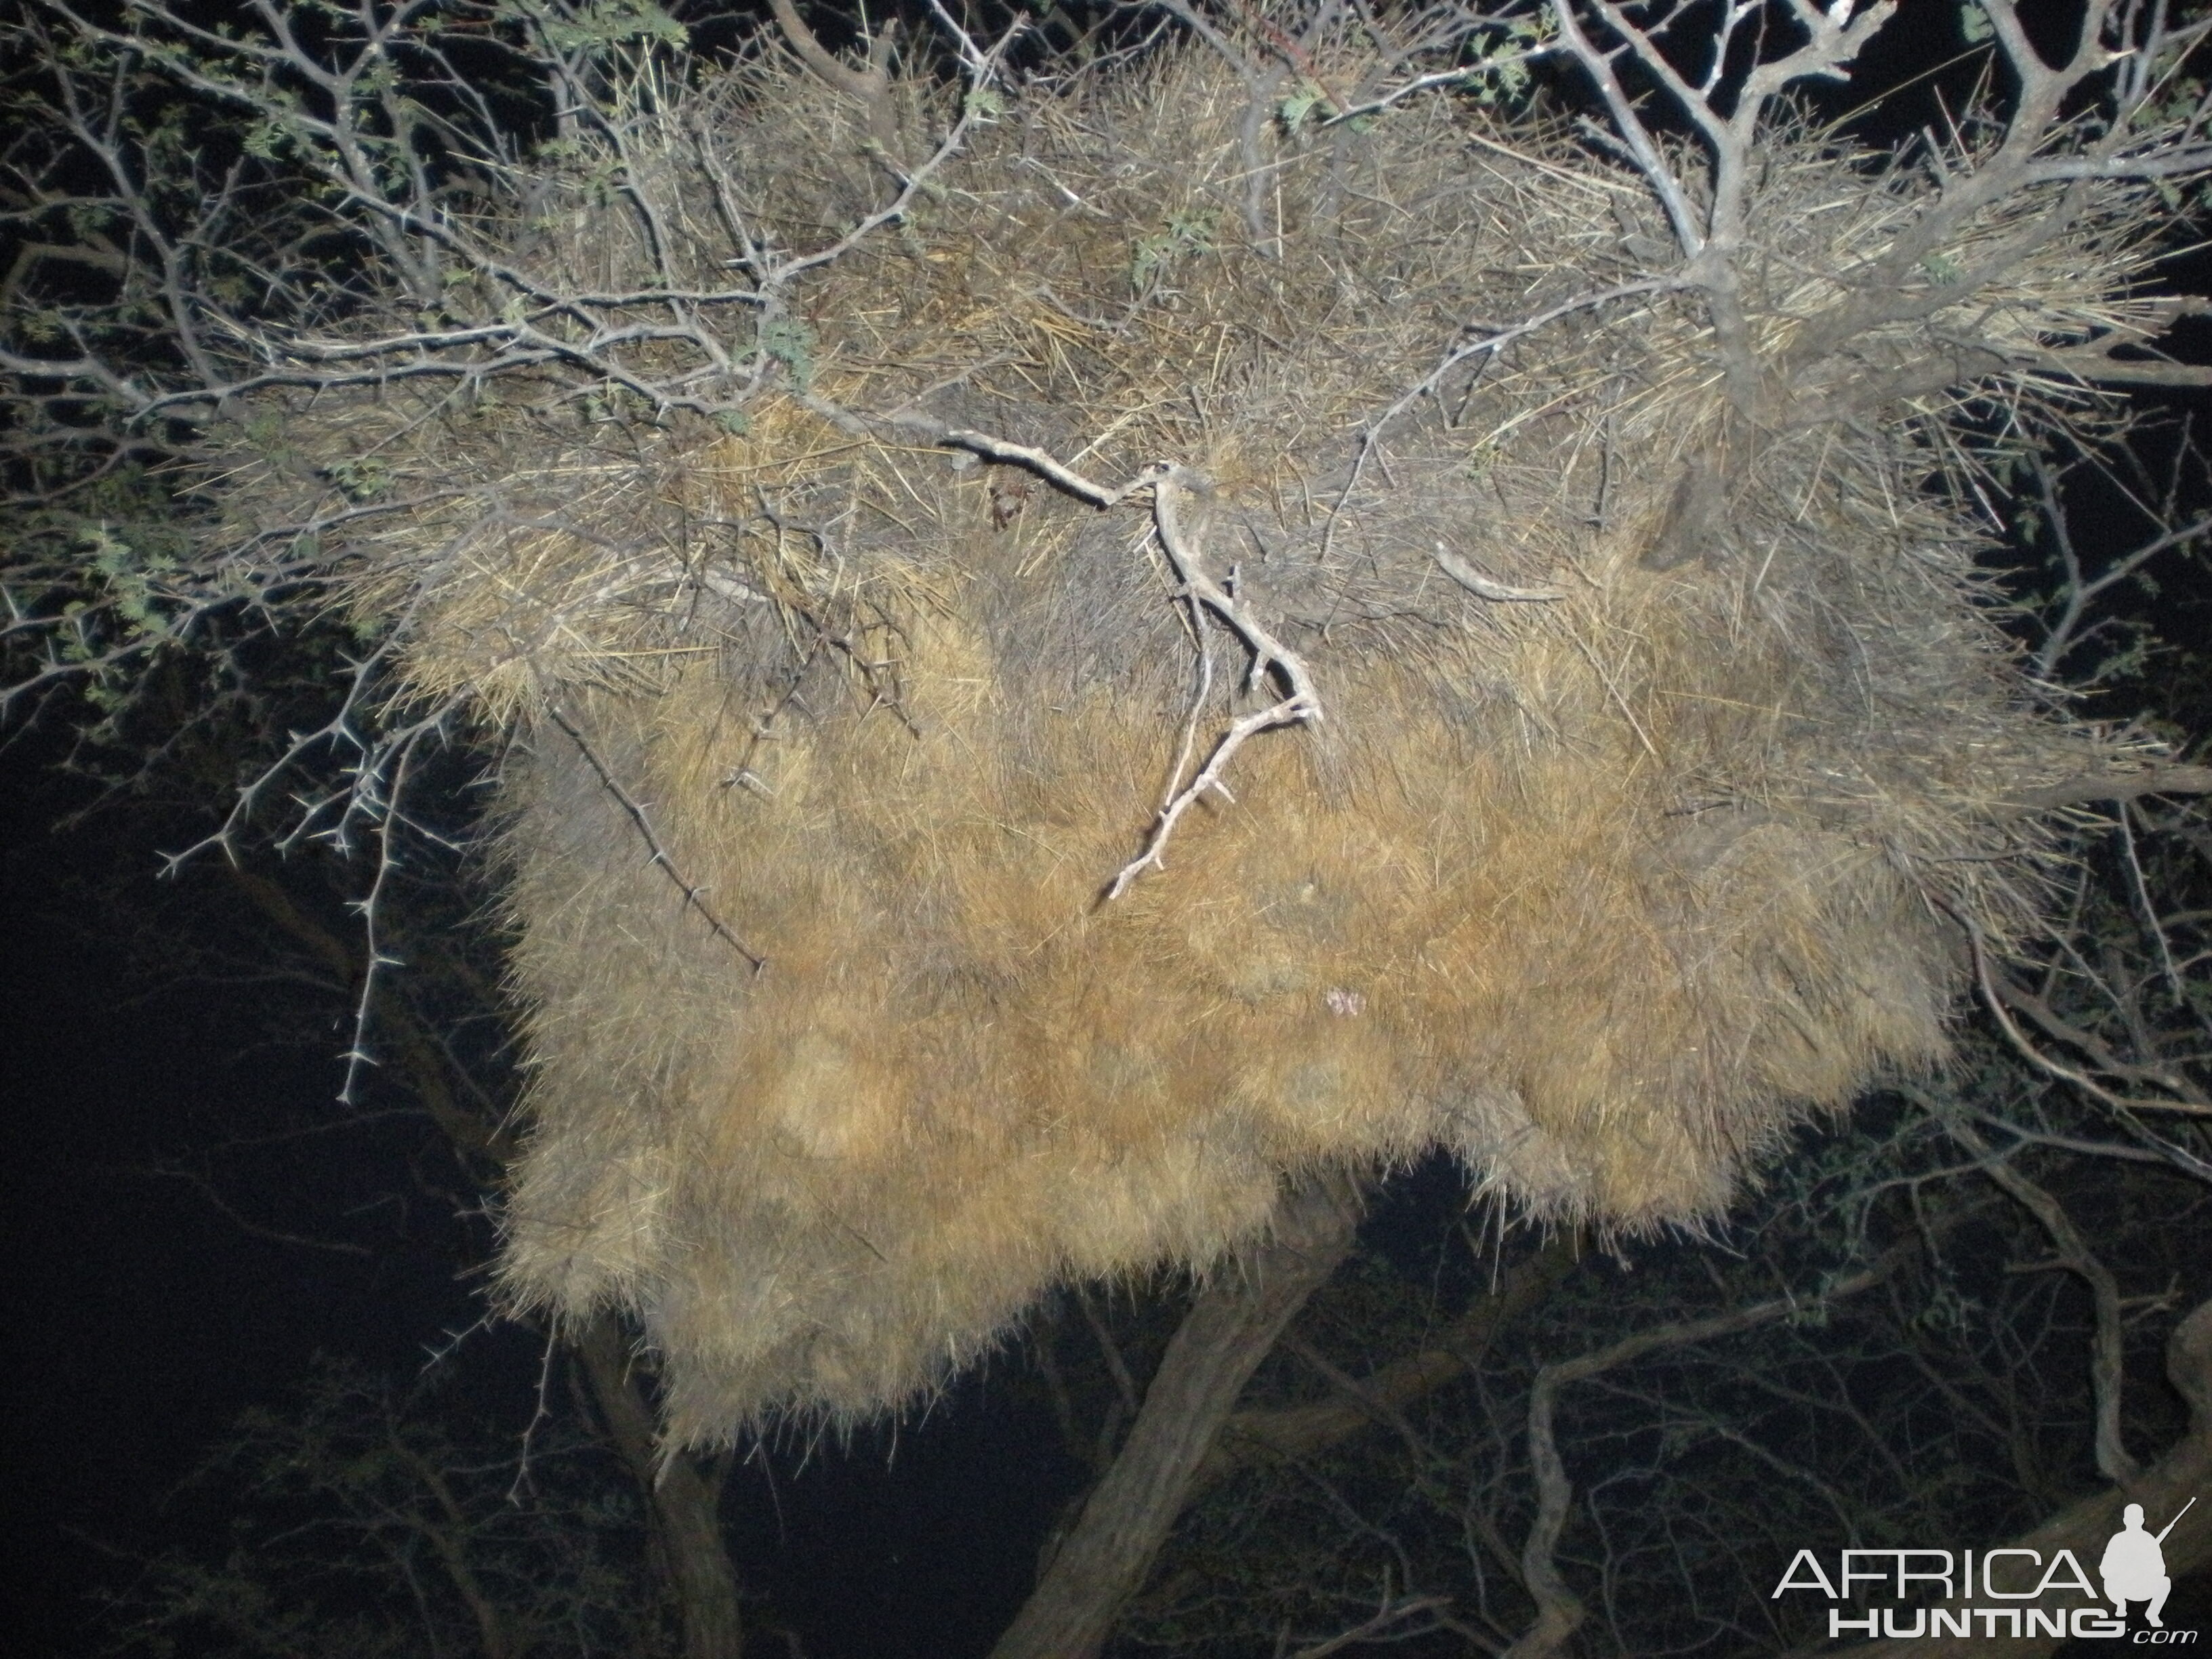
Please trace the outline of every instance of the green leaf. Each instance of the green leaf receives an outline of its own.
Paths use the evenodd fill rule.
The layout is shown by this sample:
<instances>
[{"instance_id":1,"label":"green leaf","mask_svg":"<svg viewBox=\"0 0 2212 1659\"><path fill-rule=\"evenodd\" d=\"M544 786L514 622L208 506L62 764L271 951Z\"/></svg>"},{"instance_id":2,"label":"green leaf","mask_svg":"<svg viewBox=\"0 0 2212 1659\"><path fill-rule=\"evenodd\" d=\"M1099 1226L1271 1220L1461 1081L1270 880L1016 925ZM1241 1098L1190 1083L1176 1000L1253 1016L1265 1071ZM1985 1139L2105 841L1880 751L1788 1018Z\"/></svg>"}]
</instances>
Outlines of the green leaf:
<instances>
[{"instance_id":1,"label":"green leaf","mask_svg":"<svg viewBox=\"0 0 2212 1659\"><path fill-rule=\"evenodd\" d=\"M760 349L787 368L799 389L805 392L811 383L817 339L817 332L803 321L787 317L764 318L759 325L757 338Z\"/></svg>"},{"instance_id":2,"label":"green leaf","mask_svg":"<svg viewBox=\"0 0 2212 1659\"><path fill-rule=\"evenodd\" d=\"M379 458L368 457L337 462L325 468L325 474L349 500L359 503L383 493L390 485L392 477L389 466Z\"/></svg>"},{"instance_id":3,"label":"green leaf","mask_svg":"<svg viewBox=\"0 0 2212 1659\"><path fill-rule=\"evenodd\" d=\"M1279 101L1277 112L1280 123L1288 132L1294 134L1300 130L1313 110L1328 100L1322 90L1310 79L1301 78L1295 89Z\"/></svg>"}]
</instances>

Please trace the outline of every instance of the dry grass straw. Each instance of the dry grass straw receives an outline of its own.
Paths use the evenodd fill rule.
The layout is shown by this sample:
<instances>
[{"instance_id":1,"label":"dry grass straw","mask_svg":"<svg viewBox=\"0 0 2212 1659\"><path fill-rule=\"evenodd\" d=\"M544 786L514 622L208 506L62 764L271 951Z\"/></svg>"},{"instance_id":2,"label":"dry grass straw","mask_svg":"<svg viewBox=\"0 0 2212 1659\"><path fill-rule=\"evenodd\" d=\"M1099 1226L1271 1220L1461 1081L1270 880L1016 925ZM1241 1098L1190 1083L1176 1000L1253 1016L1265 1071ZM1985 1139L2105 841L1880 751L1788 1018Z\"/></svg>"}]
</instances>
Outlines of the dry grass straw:
<instances>
[{"instance_id":1,"label":"dry grass straw","mask_svg":"<svg viewBox=\"0 0 2212 1659\"><path fill-rule=\"evenodd\" d=\"M1650 218L1638 185L1541 131L1503 132L1443 98L1398 108L1365 129L1269 130L1255 192L1237 86L1202 54L1018 98L929 191L920 214L823 270L769 341L788 372L739 434L527 409L349 402L287 416L374 448L398 477L450 492L356 550L351 604L399 629L410 693L468 696L515 742L500 818L535 1123L508 1204L501 1283L520 1304L635 1311L665 1357L672 1438L708 1444L781 1407L856 1417L902 1402L988 1346L1053 1281L1212 1261L1261 1226L1285 1172L1454 1149L1480 1183L1530 1212L1635 1229L1712 1217L1789 1127L1892 1069L1937 1062L1961 972L1960 915L1999 939L2025 920L2033 836L2006 801L2095 763L2093 740L2027 695L1977 592L1975 530L1927 485L1946 458L1934 405L1886 428L1800 431L1732 460L1723 510L1656 560L1675 486L1723 424L1717 366L1693 304L1653 298L1579 313L1449 378L1395 423L1354 479L1355 434L1462 337L1632 275ZM1109 482L1169 457L1214 480L1206 553L1307 654L1329 705L1322 726L1258 740L1125 898L1097 898L1139 846L1176 753L1194 678L1192 641L1140 513L1096 514L1015 470L848 435L791 395L793 382L850 409L915 409L1037 446ZM661 103L634 123L632 176L667 203L678 264L720 248L714 181L685 148L708 133L723 191L786 247L832 240L883 196L855 107L770 63ZM1761 352L1774 361L1913 210L1915 182L1786 135L1767 146L1747 296ZM1991 304L2023 343L2131 319L2124 202L2028 256ZM619 199L581 180L518 238L592 288L637 281L644 255ZM1220 632L1199 743L1254 701L1234 640ZM1556 604L1487 604L1444 576L1440 547L1501 581L1556 586ZM672 866L769 965L757 975L652 860L632 808L647 812ZM1911 362L1928 336L1902 329L1856 360ZM1975 231L1991 246L2038 205L2021 202Z\"/></svg>"}]
</instances>

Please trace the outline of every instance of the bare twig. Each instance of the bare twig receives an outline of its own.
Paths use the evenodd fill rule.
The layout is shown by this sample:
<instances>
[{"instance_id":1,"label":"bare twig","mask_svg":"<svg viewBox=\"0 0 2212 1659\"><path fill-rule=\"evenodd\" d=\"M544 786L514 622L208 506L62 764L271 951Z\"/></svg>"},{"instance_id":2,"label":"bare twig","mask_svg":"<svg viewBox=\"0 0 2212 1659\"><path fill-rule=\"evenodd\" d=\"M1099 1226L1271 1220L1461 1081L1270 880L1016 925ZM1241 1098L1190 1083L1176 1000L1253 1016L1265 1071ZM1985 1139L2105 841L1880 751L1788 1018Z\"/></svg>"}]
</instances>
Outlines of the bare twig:
<instances>
[{"instance_id":1,"label":"bare twig","mask_svg":"<svg viewBox=\"0 0 2212 1659\"><path fill-rule=\"evenodd\" d=\"M2000 976L1991 966L1986 945L1978 931L1969 932L1978 981L1984 1001L2012 1046L2037 1068L2072 1085L2129 1121L2144 1111L2179 1112L2212 1117L2212 1099L2177 1068L2132 1063L2119 1057L2094 1033L2065 1019L2036 997ZM2015 1009L2027 1012L2055 1037L2088 1056L2100 1073L2133 1082L2145 1082L2171 1091L2172 1098L2122 1096L2106 1085L2095 1074L2058 1059L2027 1036L2013 1016Z\"/></svg>"},{"instance_id":2,"label":"bare twig","mask_svg":"<svg viewBox=\"0 0 2212 1659\"><path fill-rule=\"evenodd\" d=\"M1362 1622L1335 1635L1292 1650L1287 1659L1323 1659L1354 1646L1385 1638L1395 1641L1413 1639L1439 1627L1434 1617L1449 1609L1453 1598L1439 1595L1394 1598L1386 1594L1377 1611ZM1409 1622L1427 1615L1427 1625L1407 1630Z\"/></svg>"},{"instance_id":3,"label":"bare twig","mask_svg":"<svg viewBox=\"0 0 2212 1659\"><path fill-rule=\"evenodd\" d=\"M696 910L714 934L746 961L756 975L767 968L767 958L750 949L707 903L703 890L686 880L660 841L645 810L611 773L579 728L557 707L548 706L547 715L569 738L606 791L617 800L638 830L650 853L650 862L660 868L682 895L685 905Z\"/></svg>"},{"instance_id":4,"label":"bare twig","mask_svg":"<svg viewBox=\"0 0 2212 1659\"><path fill-rule=\"evenodd\" d=\"M1179 592L1224 621L1253 653L1246 690L1255 690L1271 678L1279 677L1286 694L1267 707L1237 718L1220 737L1205 765L1189 782L1173 793L1158 813L1139 854L1120 871L1103 895L1106 902L1120 897L1146 868L1160 867L1160 854L1184 812L1211 790L1229 796L1222 778L1230 761L1250 738L1278 726L1319 722L1323 717L1322 703L1303 658L1282 644L1243 600L1206 571L1186 512L1192 501L1211 495L1211 485L1187 469L1169 465L1153 478L1155 531L1180 582Z\"/></svg>"}]
</instances>

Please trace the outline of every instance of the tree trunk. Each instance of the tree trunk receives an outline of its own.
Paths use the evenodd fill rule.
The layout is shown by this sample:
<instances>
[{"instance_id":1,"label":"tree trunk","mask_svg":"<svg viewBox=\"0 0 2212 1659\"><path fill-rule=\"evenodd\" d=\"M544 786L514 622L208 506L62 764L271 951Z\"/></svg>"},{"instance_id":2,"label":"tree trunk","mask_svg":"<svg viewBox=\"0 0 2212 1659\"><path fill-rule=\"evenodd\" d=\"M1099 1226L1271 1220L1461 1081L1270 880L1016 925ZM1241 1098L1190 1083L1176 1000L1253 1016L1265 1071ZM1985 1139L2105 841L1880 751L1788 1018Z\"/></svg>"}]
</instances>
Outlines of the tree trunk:
<instances>
[{"instance_id":1,"label":"tree trunk","mask_svg":"<svg viewBox=\"0 0 2212 1659\"><path fill-rule=\"evenodd\" d=\"M739 1659L743 1641L737 1577L726 1551L719 1515L721 1481L680 1453L660 1463L653 1409L631 1374L628 1338L614 1316L602 1313L577 1333L574 1342L599 1407L619 1451L649 1497L682 1613L684 1659Z\"/></svg>"},{"instance_id":2,"label":"tree trunk","mask_svg":"<svg viewBox=\"0 0 2212 1659\"><path fill-rule=\"evenodd\" d=\"M2167 1576L2176 1583L2212 1560L2212 1302L2206 1302L2178 1325L2169 1343L2167 1366L2170 1380L2191 1407L2188 1434L2164 1456L2124 1486L2114 1486L2071 1505L2012 1543L2039 1553L2046 1565L2056 1549L2069 1549L2093 1577L2108 1539L2121 1528L2123 1508L2131 1502L2143 1504L2154 1533L2194 1496L2200 1500L2168 1534L2162 1549ZM1853 1647L1840 1659L2029 1659L2054 1653L2063 1644L2050 1637L2014 1639L1983 1635L1978 1626L1974 1636L1896 1639ZM2049 1608L2060 1599L2056 1591L2041 1606Z\"/></svg>"},{"instance_id":3,"label":"tree trunk","mask_svg":"<svg viewBox=\"0 0 2212 1659\"><path fill-rule=\"evenodd\" d=\"M1357 1225L1358 1194L1351 1181L1332 1176L1312 1178L1283 1193L1273 1214L1271 1237L1242 1261L1224 1266L1199 1297L1168 1347L1125 1445L1096 1489L1028 1601L992 1651L992 1659L1095 1659L1125 1604L1140 1586L1191 1491L1194 1478L1249 1380L1295 1313L1334 1270L1349 1250Z\"/></svg>"},{"instance_id":4,"label":"tree trunk","mask_svg":"<svg viewBox=\"0 0 2212 1659\"><path fill-rule=\"evenodd\" d=\"M1505 1273L1495 1289L1474 1297L1461 1317L1426 1346L1392 1361L1327 1401L1297 1406L1249 1408L1234 1412L1194 1476L1194 1498L1255 1462L1310 1458L1392 1422L1394 1414L1465 1376L1471 1356L1486 1349L1501 1330L1542 1304L1583 1261L1583 1240L1571 1231Z\"/></svg>"}]
</instances>

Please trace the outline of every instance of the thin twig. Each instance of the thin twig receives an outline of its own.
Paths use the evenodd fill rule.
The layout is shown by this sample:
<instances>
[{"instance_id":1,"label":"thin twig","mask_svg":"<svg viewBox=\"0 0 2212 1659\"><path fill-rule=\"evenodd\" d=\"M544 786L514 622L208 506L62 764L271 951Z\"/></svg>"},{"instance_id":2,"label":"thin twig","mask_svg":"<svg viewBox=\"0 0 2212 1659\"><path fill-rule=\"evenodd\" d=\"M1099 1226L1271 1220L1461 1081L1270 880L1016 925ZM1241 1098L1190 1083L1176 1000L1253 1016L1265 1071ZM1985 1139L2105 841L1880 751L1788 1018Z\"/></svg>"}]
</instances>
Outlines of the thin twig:
<instances>
[{"instance_id":1,"label":"thin twig","mask_svg":"<svg viewBox=\"0 0 2212 1659\"><path fill-rule=\"evenodd\" d=\"M580 730L558 707L549 705L546 713L556 726L570 738L608 793L615 798L629 815L651 852L649 862L659 867L682 894L685 904L697 911L713 933L747 961L756 976L767 967L767 958L750 949L708 905L702 889L686 880L659 838L644 808L618 781Z\"/></svg>"}]
</instances>

